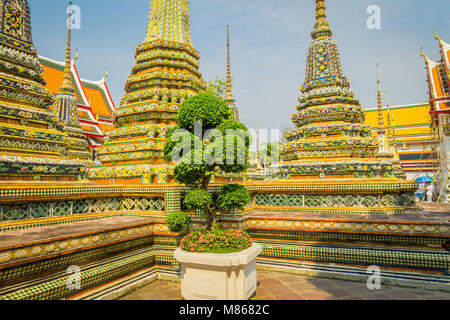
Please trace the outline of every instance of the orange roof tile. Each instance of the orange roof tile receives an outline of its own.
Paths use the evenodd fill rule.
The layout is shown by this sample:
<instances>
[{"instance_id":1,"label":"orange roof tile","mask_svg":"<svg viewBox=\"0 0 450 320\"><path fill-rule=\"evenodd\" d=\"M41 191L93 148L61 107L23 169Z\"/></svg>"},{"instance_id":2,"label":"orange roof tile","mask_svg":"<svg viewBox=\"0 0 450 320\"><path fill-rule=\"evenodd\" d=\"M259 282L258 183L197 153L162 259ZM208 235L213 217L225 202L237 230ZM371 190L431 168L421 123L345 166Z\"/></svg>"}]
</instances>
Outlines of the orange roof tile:
<instances>
[{"instance_id":1,"label":"orange roof tile","mask_svg":"<svg viewBox=\"0 0 450 320\"><path fill-rule=\"evenodd\" d=\"M88 87L84 87L84 90L87 97L91 102L91 105L94 113L107 118L111 118L112 114L108 107L107 103L104 98L103 95L100 90L93 89Z\"/></svg>"}]
</instances>

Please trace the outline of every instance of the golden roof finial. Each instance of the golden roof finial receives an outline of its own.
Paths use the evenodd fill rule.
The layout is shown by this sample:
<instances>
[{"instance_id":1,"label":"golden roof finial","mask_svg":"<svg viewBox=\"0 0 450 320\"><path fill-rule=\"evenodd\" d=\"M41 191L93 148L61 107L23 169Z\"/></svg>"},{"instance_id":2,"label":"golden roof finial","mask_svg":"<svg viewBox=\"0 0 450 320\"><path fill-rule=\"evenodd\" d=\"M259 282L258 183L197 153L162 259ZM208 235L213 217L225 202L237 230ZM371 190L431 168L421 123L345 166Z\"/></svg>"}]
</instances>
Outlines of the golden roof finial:
<instances>
[{"instance_id":1,"label":"golden roof finial","mask_svg":"<svg viewBox=\"0 0 450 320\"><path fill-rule=\"evenodd\" d=\"M377 62L377 89L378 109L378 129L379 133L382 132L384 132L385 128L384 127L384 120L382 106L381 88L380 73L379 69L379 65Z\"/></svg>"},{"instance_id":2,"label":"golden roof finial","mask_svg":"<svg viewBox=\"0 0 450 320\"><path fill-rule=\"evenodd\" d=\"M426 63L428 63L429 59L424 53L423 51L423 47L421 47L420 52L421 56L424 57Z\"/></svg>"},{"instance_id":3,"label":"golden roof finial","mask_svg":"<svg viewBox=\"0 0 450 320\"><path fill-rule=\"evenodd\" d=\"M105 74L103 78L103 80L106 80L107 76L108 78L109 73L109 69L107 66Z\"/></svg>"},{"instance_id":4,"label":"golden roof finial","mask_svg":"<svg viewBox=\"0 0 450 320\"><path fill-rule=\"evenodd\" d=\"M325 0L316 0L316 21L313 32L311 34L314 40L315 39L320 38L330 37L332 36L332 32L328 22L326 18L327 18Z\"/></svg>"},{"instance_id":5,"label":"golden roof finial","mask_svg":"<svg viewBox=\"0 0 450 320\"><path fill-rule=\"evenodd\" d=\"M443 41L437 34L437 29L434 29L434 35L435 39L439 41L441 46L442 46L443 42Z\"/></svg>"},{"instance_id":6,"label":"golden roof finial","mask_svg":"<svg viewBox=\"0 0 450 320\"><path fill-rule=\"evenodd\" d=\"M236 100L233 98L232 89L231 68L230 55L230 38L229 25L227 25L227 65L226 86L226 90L225 101L228 102L233 102Z\"/></svg>"},{"instance_id":7,"label":"golden roof finial","mask_svg":"<svg viewBox=\"0 0 450 320\"><path fill-rule=\"evenodd\" d=\"M75 63L75 62L78 58L79 57L79 53L78 49L76 49L76 53L73 59L72 60L73 63Z\"/></svg>"},{"instance_id":8,"label":"golden roof finial","mask_svg":"<svg viewBox=\"0 0 450 320\"><path fill-rule=\"evenodd\" d=\"M67 38L66 55L64 71L64 78L60 91L66 93L72 93L75 91L72 84L71 73L71 32L72 26L71 22L72 16L72 4L73 3L69 2L69 12L67 30Z\"/></svg>"}]
</instances>

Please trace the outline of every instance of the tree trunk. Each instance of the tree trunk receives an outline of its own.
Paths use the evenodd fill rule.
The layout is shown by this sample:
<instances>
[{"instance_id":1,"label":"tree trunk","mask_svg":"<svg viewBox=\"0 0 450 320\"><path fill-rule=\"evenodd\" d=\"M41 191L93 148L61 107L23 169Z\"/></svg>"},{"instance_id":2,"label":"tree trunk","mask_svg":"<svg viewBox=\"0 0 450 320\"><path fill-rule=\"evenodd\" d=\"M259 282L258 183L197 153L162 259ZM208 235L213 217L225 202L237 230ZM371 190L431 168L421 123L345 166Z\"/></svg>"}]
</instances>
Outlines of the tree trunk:
<instances>
[{"instance_id":1,"label":"tree trunk","mask_svg":"<svg viewBox=\"0 0 450 320\"><path fill-rule=\"evenodd\" d=\"M206 224L207 230L212 230L215 221L214 216L214 209L213 209L209 207L205 210ZM204 178L202 182L202 188L203 190L208 191L208 187L211 180L211 176L208 176Z\"/></svg>"},{"instance_id":2,"label":"tree trunk","mask_svg":"<svg viewBox=\"0 0 450 320\"><path fill-rule=\"evenodd\" d=\"M205 212L206 220L206 224L207 230L212 230L214 223L215 222L213 210L212 211L209 207Z\"/></svg>"}]
</instances>

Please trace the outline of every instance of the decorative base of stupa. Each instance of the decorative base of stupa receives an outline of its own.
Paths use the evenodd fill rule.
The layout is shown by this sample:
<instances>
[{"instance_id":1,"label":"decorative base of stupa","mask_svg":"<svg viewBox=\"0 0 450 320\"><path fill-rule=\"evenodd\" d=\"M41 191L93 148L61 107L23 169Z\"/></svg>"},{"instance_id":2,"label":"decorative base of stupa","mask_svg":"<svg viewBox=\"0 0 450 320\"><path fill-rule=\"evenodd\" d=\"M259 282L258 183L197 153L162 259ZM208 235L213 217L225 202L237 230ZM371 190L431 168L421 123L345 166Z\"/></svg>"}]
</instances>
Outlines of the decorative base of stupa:
<instances>
[{"instance_id":1,"label":"decorative base of stupa","mask_svg":"<svg viewBox=\"0 0 450 320\"><path fill-rule=\"evenodd\" d=\"M263 182L247 183L248 188L251 192L252 207L257 211L288 212L294 212L310 214L317 213L372 215L400 214L410 211L418 211L422 210L416 205L415 197L416 183L395 178L387 179L361 179L350 178L346 179L306 179L272 180Z\"/></svg>"},{"instance_id":2,"label":"decorative base of stupa","mask_svg":"<svg viewBox=\"0 0 450 320\"><path fill-rule=\"evenodd\" d=\"M134 281L130 275L146 268L159 275L178 275L181 269L173 256L182 235L169 233L165 224L165 215L182 210L181 199L187 190L181 185L98 185L80 184L49 186L40 184L23 186L10 184L0 186L0 270L0 299L54 299L66 297L76 298L78 293L110 281ZM220 216L219 220L224 228L245 228L257 243L261 244L264 250L258 262L265 265L282 263L303 269L305 263L320 268L365 268L370 265L379 265L382 269L407 274L422 274L424 279L434 276L441 280L448 272L450 265L444 246L450 242L450 225L447 217L428 215L425 219L421 213L406 214L407 207L388 206L377 208L385 193L400 200L402 192L408 194L409 185L388 183L372 185L370 181L336 185L289 181L273 181L264 183L250 182L246 184L252 196L252 202L240 216ZM338 201L343 201L349 195L359 200L346 207L302 207L304 201L309 203L311 196L317 197L321 194L340 194ZM66 268L79 265L83 280L80 287L68 290L66 284L70 276ZM371 196L378 194L379 202L360 209L364 195ZM360 216L366 212L381 212L385 215ZM219 183L211 187L218 191ZM100 292L94 298L101 298ZM102 267L106 262L107 270ZM353 187L359 192L352 192Z\"/></svg>"},{"instance_id":3,"label":"decorative base of stupa","mask_svg":"<svg viewBox=\"0 0 450 320\"><path fill-rule=\"evenodd\" d=\"M163 184L174 183L173 175L174 165L170 164L165 164L149 163L147 164L123 165L107 166L93 167L89 172L90 179L97 184L109 184L113 183L117 184L138 185Z\"/></svg>"},{"instance_id":4,"label":"decorative base of stupa","mask_svg":"<svg viewBox=\"0 0 450 320\"><path fill-rule=\"evenodd\" d=\"M103 185L115 184L136 185L143 185L162 184L177 185L173 176L175 165L171 164L151 164L143 164L124 166L125 165L112 167L104 166L91 168L89 172L90 179L92 179L93 183ZM219 183L238 182L240 183L246 180L254 180L253 177L249 177L245 174L233 174L219 173L212 176L212 181Z\"/></svg>"},{"instance_id":5,"label":"decorative base of stupa","mask_svg":"<svg viewBox=\"0 0 450 320\"><path fill-rule=\"evenodd\" d=\"M86 179L88 168L92 163L91 161L83 160L71 160L63 158L43 158L30 156L8 155L0 155L0 181L77 181Z\"/></svg>"},{"instance_id":6,"label":"decorative base of stupa","mask_svg":"<svg viewBox=\"0 0 450 320\"><path fill-rule=\"evenodd\" d=\"M449 276L450 264L448 248L450 237L450 225L447 214L415 213L392 216L373 216L359 219L352 215L314 214L307 215L295 213L287 214L254 212L245 216L246 231L263 247L263 252L258 259L258 266L264 269L315 276L366 282L368 276L372 274L367 272L368 268L375 266L380 268L384 284L394 285L450 291L450 280ZM225 227L232 222L224 222Z\"/></svg>"}]
</instances>

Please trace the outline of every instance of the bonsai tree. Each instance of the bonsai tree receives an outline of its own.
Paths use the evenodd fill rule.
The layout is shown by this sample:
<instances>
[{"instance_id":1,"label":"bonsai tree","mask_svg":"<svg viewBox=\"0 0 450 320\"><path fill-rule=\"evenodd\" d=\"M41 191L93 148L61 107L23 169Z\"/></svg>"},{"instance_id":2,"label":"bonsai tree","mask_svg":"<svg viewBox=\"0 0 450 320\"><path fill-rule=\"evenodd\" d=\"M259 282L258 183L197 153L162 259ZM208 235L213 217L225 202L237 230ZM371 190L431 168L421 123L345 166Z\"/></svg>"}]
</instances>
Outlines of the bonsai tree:
<instances>
[{"instance_id":1,"label":"bonsai tree","mask_svg":"<svg viewBox=\"0 0 450 320\"><path fill-rule=\"evenodd\" d=\"M190 191L184 198L184 204L188 209L203 211L205 218L205 229L199 233L190 235L181 244L182 248L188 242L190 251L207 252L233 252L242 250L251 246L251 241L247 234L240 230L221 230L216 227L216 217L218 213L228 213L238 210L242 210L249 202L250 196L246 188L238 184L228 184L223 186L217 195L210 192L209 186L213 176L218 173L239 173L247 171L250 140L250 136L246 126L232 120L232 112L226 103L214 95L208 92L203 92L198 95L187 99L181 106L177 114L178 125L168 132L167 139L164 149L165 157L176 164L174 171L174 177L177 182L186 185ZM229 237L238 239L234 248ZM203 239L203 244L193 240ZM209 239L204 240L207 234Z\"/></svg>"}]
</instances>

